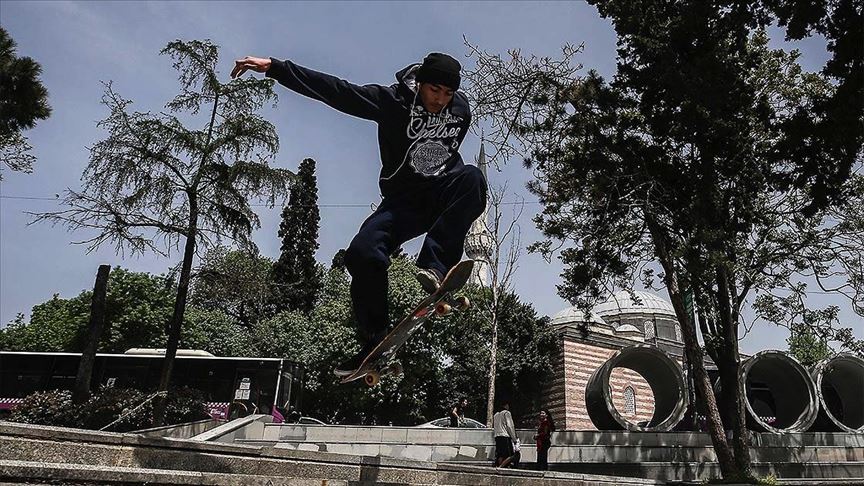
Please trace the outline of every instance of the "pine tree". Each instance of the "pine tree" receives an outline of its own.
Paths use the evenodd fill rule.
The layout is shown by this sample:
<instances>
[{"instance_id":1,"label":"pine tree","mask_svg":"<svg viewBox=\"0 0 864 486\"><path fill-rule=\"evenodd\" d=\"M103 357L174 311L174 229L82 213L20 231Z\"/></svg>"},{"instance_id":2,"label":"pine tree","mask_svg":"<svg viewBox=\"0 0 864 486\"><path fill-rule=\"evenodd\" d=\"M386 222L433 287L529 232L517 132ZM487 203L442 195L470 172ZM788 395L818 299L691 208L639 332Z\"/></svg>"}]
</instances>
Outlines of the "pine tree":
<instances>
[{"instance_id":1,"label":"pine tree","mask_svg":"<svg viewBox=\"0 0 864 486\"><path fill-rule=\"evenodd\" d=\"M315 160L307 158L301 162L297 175L297 183L291 191L288 204L283 210L278 236L282 239L281 254L274 266L274 281L277 287L274 293L277 297L276 307L281 310L299 310L305 312L311 311L316 296L321 286L321 274L315 260L315 253L319 246L317 241L320 217L317 202L317 179L315 175Z\"/></svg>"},{"instance_id":2,"label":"pine tree","mask_svg":"<svg viewBox=\"0 0 864 486\"><path fill-rule=\"evenodd\" d=\"M33 171L34 155L30 152L31 146L21 131L33 128L37 120L47 119L50 115L51 109L47 102L48 92L39 78L42 67L30 57L16 57L16 44L5 29L0 28L0 161L11 170L29 173Z\"/></svg>"}]
</instances>

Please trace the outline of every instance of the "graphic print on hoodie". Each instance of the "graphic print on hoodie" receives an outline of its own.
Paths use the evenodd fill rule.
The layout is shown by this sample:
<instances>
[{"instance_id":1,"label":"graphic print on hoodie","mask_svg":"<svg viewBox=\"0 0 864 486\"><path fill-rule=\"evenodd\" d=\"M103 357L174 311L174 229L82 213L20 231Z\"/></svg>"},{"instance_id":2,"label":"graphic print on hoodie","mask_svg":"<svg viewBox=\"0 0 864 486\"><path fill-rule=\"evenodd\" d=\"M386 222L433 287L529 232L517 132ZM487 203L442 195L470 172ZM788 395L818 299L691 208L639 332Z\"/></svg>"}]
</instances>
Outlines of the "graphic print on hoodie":
<instances>
[{"instance_id":1,"label":"graphic print on hoodie","mask_svg":"<svg viewBox=\"0 0 864 486\"><path fill-rule=\"evenodd\" d=\"M359 86L331 75L305 68L287 60L283 61L271 58L272 64L266 75L288 88L307 97L321 101L335 109L350 115L377 122L379 147L382 165L378 183L384 196L406 193L426 184L435 184L440 176L464 164L458 150L469 128L471 117L466 95L457 91L451 102L437 114L427 111L419 98L415 74L421 64L413 64L396 73L397 83L387 86L372 84Z\"/></svg>"}]
</instances>

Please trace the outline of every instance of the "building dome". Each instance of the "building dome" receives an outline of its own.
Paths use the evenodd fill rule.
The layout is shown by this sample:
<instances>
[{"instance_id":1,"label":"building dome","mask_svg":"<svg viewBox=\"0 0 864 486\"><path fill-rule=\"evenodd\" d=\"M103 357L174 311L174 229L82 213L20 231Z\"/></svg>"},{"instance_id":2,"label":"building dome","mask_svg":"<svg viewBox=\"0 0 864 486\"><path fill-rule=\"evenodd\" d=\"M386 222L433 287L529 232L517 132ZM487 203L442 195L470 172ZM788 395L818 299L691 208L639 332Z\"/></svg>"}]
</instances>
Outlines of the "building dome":
<instances>
[{"instance_id":1,"label":"building dome","mask_svg":"<svg viewBox=\"0 0 864 486\"><path fill-rule=\"evenodd\" d=\"M643 291L634 291L635 300L631 295L630 292L621 290L615 293L604 302L594 307L594 312L602 317L623 315L628 314L647 314L665 316L675 319L676 315L673 307L671 303L659 296Z\"/></svg>"},{"instance_id":2,"label":"building dome","mask_svg":"<svg viewBox=\"0 0 864 486\"><path fill-rule=\"evenodd\" d=\"M635 326L631 324L624 324L619 326L614 330L614 334L626 338L644 342L645 335L644 331Z\"/></svg>"},{"instance_id":3,"label":"building dome","mask_svg":"<svg viewBox=\"0 0 864 486\"><path fill-rule=\"evenodd\" d=\"M642 335L643 331L633 325L629 324L625 324L618 327L615 331L616 334L627 333L632 333Z\"/></svg>"},{"instance_id":4,"label":"building dome","mask_svg":"<svg viewBox=\"0 0 864 486\"><path fill-rule=\"evenodd\" d=\"M573 306L564 309L553 316L551 321L552 325L562 325L570 323L587 323L600 324L605 326L609 326L596 312L592 312L589 316L585 316L584 312L577 307Z\"/></svg>"}]
</instances>

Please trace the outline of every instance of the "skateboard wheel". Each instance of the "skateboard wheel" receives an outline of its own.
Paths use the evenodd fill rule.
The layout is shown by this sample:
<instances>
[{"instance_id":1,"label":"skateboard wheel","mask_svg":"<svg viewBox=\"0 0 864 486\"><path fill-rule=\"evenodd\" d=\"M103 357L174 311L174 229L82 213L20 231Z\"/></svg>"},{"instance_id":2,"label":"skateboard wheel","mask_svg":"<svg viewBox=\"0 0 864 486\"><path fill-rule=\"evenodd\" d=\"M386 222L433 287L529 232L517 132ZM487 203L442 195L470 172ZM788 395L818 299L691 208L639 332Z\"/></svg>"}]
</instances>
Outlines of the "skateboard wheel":
<instances>
[{"instance_id":1,"label":"skateboard wheel","mask_svg":"<svg viewBox=\"0 0 864 486\"><path fill-rule=\"evenodd\" d=\"M452 307L447 303L445 302L441 302L436 305L435 309L435 313L438 315L446 315L450 313L452 309Z\"/></svg>"},{"instance_id":2,"label":"skateboard wheel","mask_svg":"<svg viewBox=\"0 0 864 486\"><path fill-rule=\"evenodd\" d=\"M364 378L364 382L370 387L377 385L380 379L380 376L378 372L368 372Z\"/></svg>"},{"instance_id":3,"label":"skateboard wheel","mask_svg":"<svg viewBox=\"0 0 864 486\"><path fill-rule=\"evenodd\" d=\"M470 301L467 297L463 296L461 296L456 299L456 304L457 310L462 311L463 311L467 310L470 306Z\"/></svg>"}]
</instances>

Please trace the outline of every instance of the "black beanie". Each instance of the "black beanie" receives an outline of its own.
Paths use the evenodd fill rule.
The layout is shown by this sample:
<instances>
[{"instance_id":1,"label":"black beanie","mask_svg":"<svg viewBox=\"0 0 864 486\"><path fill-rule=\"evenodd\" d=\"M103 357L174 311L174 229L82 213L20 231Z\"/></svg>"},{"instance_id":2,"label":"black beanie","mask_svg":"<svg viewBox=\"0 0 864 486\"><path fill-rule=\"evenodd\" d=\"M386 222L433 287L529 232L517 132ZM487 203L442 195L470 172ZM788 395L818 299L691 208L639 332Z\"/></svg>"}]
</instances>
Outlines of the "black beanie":
<instances>
[{"instance_id":1,"label":"black beanie","mask_svg":"<svg viewBox=\"0 0 864 486\"><path fill-rule=\"evenodd\" d=\"M415 80L419 82L438 84L446 86L454 90L458 90L460 83L460 75L461 65L457 60L447 54L439 53L431 53L424 58L423 63L417 71Z\"/></svg>"}]
</instances>

